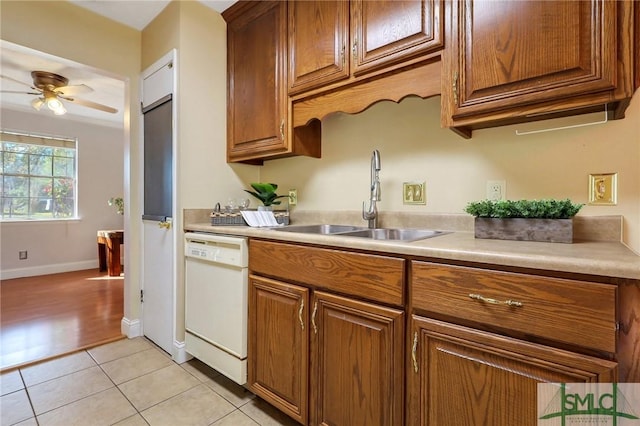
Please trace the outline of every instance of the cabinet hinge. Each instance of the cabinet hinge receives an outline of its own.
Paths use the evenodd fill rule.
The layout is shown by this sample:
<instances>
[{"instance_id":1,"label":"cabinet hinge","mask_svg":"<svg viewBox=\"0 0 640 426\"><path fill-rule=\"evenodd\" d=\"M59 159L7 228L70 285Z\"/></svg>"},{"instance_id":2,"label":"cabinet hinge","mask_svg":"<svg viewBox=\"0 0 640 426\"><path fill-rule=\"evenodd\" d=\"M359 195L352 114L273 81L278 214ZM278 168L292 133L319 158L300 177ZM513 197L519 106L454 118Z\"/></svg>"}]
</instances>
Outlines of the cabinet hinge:
<instances>
[{"instance_id":1,"label":"cabinet hinge","mask_svg":"<svg viewBox=\"0 0 640 426\"><path fill-rule=\"evenodd\" d=\"M144 290L140 290L140 303L143 303L144 301Z\"/></svg>"}]
</instances>

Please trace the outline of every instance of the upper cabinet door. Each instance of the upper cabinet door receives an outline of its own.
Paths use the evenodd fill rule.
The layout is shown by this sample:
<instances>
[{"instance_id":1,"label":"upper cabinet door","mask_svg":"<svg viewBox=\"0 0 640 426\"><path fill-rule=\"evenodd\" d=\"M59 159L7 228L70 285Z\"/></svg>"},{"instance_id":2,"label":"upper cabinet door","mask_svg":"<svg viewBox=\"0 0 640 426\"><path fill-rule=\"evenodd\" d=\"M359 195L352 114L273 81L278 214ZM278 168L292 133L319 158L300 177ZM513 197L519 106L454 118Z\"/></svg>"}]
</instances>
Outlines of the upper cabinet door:
<instances>
[{"instance_id":1,"label":"upper cabinet door","mask_svg":"<svg viewBox=\"0 0 640 426\"><path fill-rule=\"evenodd\" d=\"M443 9L440 0L396 1L385 1L351 0L351 49L353 69L353 74L357 75L408 59L443 46L442 29L443 21L442 17Z\"/></svg>"},{"instance_id":2,"label":"upper cabinet door","mask_svg":"<svg viewBox=\"0 0 640 426\"><path fill-rule=\"evenodd\" d=\"M349 44L349 1L322 1L294 1L288 3L289 35L289 94L296 93L340 80L348 78L349 74L348 48Z\"/></svg>"},{"instance_id":3,"label":"upper cabinet door","mask_svg":"<svg viewBox=\"0 0 640 426\"><path fill-rule=\"evenodd\" d=\"M287 117L286 67L286 3L277 1L271 2L264 1L259 3L228 23L228 161L254 158L272 153L286 152L288 148L286 134L288 122Z\"/></svg>"},{"instance_id":4,"label":"upper cabinet door","mask_svg":"<svg viewBox=\"0 0 640 426\"><path fill-rule=\"evenodd\" d=\"M452 26L450 69L444 68L443 77L450 79L451 111L454 118L567 97L610 90L616 87L616 2L603 0L567 1L521 1L465 0L452 2L453 20L458 26Z\"/></svg>"}]
</instances>

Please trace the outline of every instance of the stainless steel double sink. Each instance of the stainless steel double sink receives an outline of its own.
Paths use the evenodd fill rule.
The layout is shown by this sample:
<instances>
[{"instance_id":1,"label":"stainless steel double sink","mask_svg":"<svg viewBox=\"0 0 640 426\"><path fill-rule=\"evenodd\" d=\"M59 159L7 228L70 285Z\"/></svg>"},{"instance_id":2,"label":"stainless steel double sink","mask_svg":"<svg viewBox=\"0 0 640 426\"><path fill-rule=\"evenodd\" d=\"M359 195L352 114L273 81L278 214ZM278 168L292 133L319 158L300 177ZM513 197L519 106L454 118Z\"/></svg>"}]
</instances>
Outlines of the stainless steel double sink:
<instances>
[{"instance_id":1,"label":"stainless steel double sink","mask_svg":"<svg viewBox=\"0 0 640 426\"><path fill-rule=\"evenodd\" d=\"M398 241L410 242L430 238L449 233L450 232L425 229L401 228L379 228L373 229L362 227L346 225L320 224L316 225L295 225L272 229L282 232L289 232L311 234L329 235L366 238L375 240Z\"/></svg>"}]
</instances>

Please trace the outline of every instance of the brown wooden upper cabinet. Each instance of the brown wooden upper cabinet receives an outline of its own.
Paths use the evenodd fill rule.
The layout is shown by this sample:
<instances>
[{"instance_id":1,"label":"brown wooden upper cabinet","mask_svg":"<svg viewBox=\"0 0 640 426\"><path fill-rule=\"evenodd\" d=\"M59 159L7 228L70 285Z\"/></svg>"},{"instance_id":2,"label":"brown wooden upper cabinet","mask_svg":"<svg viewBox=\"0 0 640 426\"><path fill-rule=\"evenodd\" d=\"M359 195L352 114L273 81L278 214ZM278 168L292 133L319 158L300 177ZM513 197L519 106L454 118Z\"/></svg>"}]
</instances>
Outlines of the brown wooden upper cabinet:
<instances>
[{"instance_id":1,"label":"brown wooden upper cabinet","mask_svg":"<svg viewBox=\"0 0 640 426\"><path fill-rule=\"evenodd\" d=\"M261 164L264 159L299 154L320 157L320 122L294 129L291 124L287 91L287 3L279 1L257 1L253 2L239 2L224 12L223 17L227 21L228 93L228 113L227 162L249 162Z\"/></svg>"},{"instance_id":2,"label":"brown wooden upper cabinet","mask_svg":"<svg viewBox=\"0 0 640 426\"><path fill-rule=\"evenodd\" d=\"M633 2L620 2L604 0L566 1L521 1L466 0L450 2L449 39L443 65L443 126L470 129L484 127L489 123L503 121L505 125L512 119L598 105L609 104L609 109L616 109L617 118L622 118L629 99L633 93L633 39L629 36L633 23ZM611 104L623 100L622 104Z\"/></svg>"},{"instance_id":3,"label":"brown wooden upper cabinet","mask_svg":"<svg viewBox=\"0 0 640 426\"><path fill-rule=\"evenodd\" d=\"M340 1L321 1L293 1L288 3L289 37L289 94L294 95L313 89L324 87L336 82L352 80L359 76L401 63L405 65L413 58L443 47L442 20L443 7L440 0L394 1L368 1L362 0Z\"/></svg>"}]
</instances>

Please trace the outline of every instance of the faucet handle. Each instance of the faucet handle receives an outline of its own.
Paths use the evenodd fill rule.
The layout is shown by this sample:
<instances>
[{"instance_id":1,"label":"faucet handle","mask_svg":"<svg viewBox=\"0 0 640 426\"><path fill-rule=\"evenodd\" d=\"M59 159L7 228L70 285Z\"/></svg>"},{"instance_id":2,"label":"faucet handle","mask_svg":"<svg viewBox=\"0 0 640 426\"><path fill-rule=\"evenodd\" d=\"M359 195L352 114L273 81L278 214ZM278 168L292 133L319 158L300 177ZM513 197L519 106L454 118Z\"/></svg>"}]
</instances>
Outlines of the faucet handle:
<instances>
[{"instance_id":1,"label":"faucet handle","mask_svg":"<svg viewBox=\"0 0 640 426\"><path fill-rule=\"evenodd\" d=\"M362 218L365 220L370 220L374 218L375 216L372 212L368 211L367 206L366 208L366 203L367 202L363 201L362 206Z\"/></svg>"}]
</instances>

